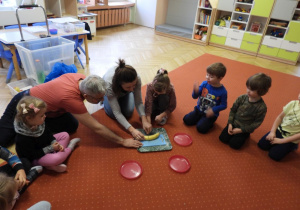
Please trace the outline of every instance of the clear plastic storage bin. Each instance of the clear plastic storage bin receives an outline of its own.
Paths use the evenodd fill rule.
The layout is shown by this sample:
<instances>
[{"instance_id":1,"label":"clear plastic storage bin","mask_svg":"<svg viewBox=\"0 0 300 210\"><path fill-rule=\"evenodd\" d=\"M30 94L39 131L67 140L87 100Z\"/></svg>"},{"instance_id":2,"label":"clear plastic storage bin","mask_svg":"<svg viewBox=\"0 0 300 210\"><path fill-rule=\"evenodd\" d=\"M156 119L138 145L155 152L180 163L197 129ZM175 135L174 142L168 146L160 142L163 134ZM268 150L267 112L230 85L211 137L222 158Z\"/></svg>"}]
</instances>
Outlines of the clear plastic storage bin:
<instances>
[{"instance_id":1,"label":"clear plastic storage bin","mask_svg":"<svg viewBox=\"0 0 300 210\"><path fill-rule=\"evenodd\" d=\"M39 84L43 83L46 76L51 72L53 65L57 62L62 62L68 65L74 64L74 42L70 40L60 37L50 37L48 38L43 38L34 40L26 41L15 43L23 65L27 78L32 78L36 80Z\"/></svg>"},{"instance_id":2,"label":"clear plastic storage bin","mask_svg":"<svg viewBox=\"0 0 300 210\"><path fill-rule=\"evenodd\" d=\"M36 86L37 84L37 83L34 79L30 78L25 79L21 80L20 80L13 82L7 84L8 88L9 86L10 91L13 96L20 92L31 88L32 87Z\"/></svg>"}]
</instances>

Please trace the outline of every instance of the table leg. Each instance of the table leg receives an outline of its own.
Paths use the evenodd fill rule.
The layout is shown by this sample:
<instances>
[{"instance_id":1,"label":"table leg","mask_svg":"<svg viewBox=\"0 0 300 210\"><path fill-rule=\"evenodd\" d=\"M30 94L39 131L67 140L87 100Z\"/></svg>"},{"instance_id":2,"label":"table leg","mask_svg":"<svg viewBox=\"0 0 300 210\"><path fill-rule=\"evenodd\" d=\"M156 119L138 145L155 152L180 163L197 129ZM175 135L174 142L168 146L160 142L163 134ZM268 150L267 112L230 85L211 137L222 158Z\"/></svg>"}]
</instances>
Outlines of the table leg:
<instances>
[{"instance_id":1,"label":"table leg","mask_svg":"<svg viewBox=\"0 0 300 210\"><path fill-rule=\"evenodd\" d=\"M0 68L3 68L3 63L1 57L0 60Z\"/></svg>"},{"instance_id":2,"label":"table leg","mask_svg":"<svg viewBox=\"0 0 300 210\"><path fill-rule=\"evenodd\" d=\"M86 53L86 64L89 64L89 58L88 45L87 34L85 34L84 37L85 53Z\"/></svg>"},{"instance_id":3,"label":"table leg","mask_svg":"<svg viewBox=\"0 0 300 210\"><path fill-rule=\"evenodd\" d=\"M10 45L8 46L10 50L13 55L12 59L13 59L14 68L16 73L17 79L20 80L21 80L21 76L19 66L17 59L16 52L16 47L14 45Z\"/></svg>"}]
</instances>

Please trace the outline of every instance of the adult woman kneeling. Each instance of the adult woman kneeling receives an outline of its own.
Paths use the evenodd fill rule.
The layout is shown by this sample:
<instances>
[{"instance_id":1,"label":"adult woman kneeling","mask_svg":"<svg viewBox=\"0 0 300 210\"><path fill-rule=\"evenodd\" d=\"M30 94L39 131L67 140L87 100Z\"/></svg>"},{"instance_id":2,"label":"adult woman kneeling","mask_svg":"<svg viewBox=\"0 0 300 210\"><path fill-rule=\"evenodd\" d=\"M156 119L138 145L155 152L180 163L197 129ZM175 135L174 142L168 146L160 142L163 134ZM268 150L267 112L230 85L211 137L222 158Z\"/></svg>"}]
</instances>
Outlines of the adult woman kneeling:
<instances>
[{"instance_id":1,"label":"adult woman kneeling","mask_svg":"<svg viewBox=\"0 0 300 210\"><path fill-rule=\"evenodd\" d=\"M142 122L143 128L148 135L152 130L152 125L147 121L141 93L141 79L134 68L130 65L126 65L124 59L119 59L117 68L109 69L103 78L107 83L108 85L105 97L104 98L104 109L107 115L113 119L116 119L124 128L130 132L134 139L139 140L144 140L144 135L135 128L126 120L132 116L135 106L140 117Z\"/></svg>"}]
</instances>

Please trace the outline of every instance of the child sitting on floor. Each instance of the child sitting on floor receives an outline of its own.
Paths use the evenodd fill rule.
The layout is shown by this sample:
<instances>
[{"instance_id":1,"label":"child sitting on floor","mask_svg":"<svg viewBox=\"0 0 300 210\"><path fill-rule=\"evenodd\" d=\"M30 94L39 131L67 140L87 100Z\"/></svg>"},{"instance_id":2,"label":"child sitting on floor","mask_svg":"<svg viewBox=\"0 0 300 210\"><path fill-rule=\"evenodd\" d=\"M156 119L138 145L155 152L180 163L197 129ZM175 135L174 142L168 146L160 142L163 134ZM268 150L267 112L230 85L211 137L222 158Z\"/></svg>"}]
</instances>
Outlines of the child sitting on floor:
<instances>
[{"instance_id":1,"label":"child sitting on floor","mask_svg":"<svg viewBox=\"0 0 300 210\"><path fill-rule=\"evenodd\" d=\"M208 132L212 128L214 123L217 119L219 115L219 112L227 108L227 91L224 86L220 83L226 73L226 67L221 63L214 63L207 67L206 81L203 81L201 85L197 82L194 83L194 87L192 95L194 99L198 99L197 105L195 106L193 111L184 116L183 120L185 124L191 126L196 124L197 131L204 134Z\"/></svg>"},{"instance_id":2,"label":"child sitting on floor","mask_svg":"<svg viewBox=\"0 0 300 210\"><path fill-rule=\"evenodd\" d=\"M80 140L78 137L70 141L68 133L64 132L58 133L53 136L51 132L45 127L45 119L46 105L44 101L38 98L30 96L24 96L19 102L17 106L17 112L14 123L15 130L17 134L16 137L16 150L20 158L24 157L32 161L33 165L40 165L45 167L50 170L53 170L58 172L62 172L66 171L67 167L65 164L62 164L71 153L76 145Z\"/></svg>"},{"instance_id":3,"label":"child sitting on floor","mask_svg":"<svg viewBox=\"0 0 300 210\"><path fill-rule=\"evenodd\" d=\"M0 173L0 209L3 210L9 210L13 209L14 205L15 205L16 201L19 197L18 189L18 185L12 177L10 177L3 173ZM49 202L45 201L41 201L26 210L49 210L51 209L51 205Z\"/></svg>"},{"instance_id":4,"label":"child sitting on floor","mask_svg":"<svg viewBox=\"0 0 300 210\"><path fill-rule=\"evenodd\" d=\"M297 149L300 141L300 92L297 99L299 100L294 100L289 102L288 104L283 107L283 111L278 115L274 122L270 132L263 136L258 143L259 147L264 150L269 150L269 157L275 161L279 161L285 157L290 152Z\"/></svg>"},{"instance_id":5,"label":"child sitting on floor","mask_svg":"<svg viewBox=\"0 0 300 210\"><path fill-rule=\"evenodd\" d=\"M234 149L238 149L242 147L246 140L254 130L260 126L264 119L267 111L267 108L261 96L265 95L268 91L271 86L271 78L263 73L259 73L252 76L248 79L246 83L247 89L247 94L242 95L237 98L232 107L230 112L227 126L223 130L219 137L220 141L227 144Z\"/></svg>"},{"instance_id":6,"label":"child sitting on floor","mask_svg":"<svg viewBox=\"0 0 300 210\"><path fill-rule=\"evenodd\" d=\"M176 108L176 98L174 86L170 83L170 79L169 79L167 70L163 69L160 69L152 82L147 85L146 95L145 100L145 111L148 122L151 123L151 118L154 118L156 123L160 125L164 125L166 123L169 116Z\"/></svg>"}]
</instances>

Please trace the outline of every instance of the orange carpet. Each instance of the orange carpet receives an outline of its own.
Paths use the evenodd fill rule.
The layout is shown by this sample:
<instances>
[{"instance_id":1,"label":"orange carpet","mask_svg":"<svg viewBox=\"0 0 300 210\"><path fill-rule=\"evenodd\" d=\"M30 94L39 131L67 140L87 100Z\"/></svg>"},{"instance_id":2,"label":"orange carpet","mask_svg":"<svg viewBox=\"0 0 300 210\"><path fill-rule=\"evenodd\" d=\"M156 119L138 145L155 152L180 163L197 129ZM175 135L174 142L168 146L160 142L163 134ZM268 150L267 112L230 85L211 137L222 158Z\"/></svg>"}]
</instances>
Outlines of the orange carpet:
<instances>
[{"instance_id":1,"label":"orange carpet","mask_svg":"<svg viewBox=\"0 0 300 210\"><path fill-rule=\"evenodd\" d=\"M300 78L239 62L211 55L205 54L171 72L170 77L175 87L178 105L165 127L173 146L172 151L149 153L140 153L136 150L124 148L102 139L84 126L80 126L77 133L72 137L79 137L83 140L67 161L68 172L60 174L45 170L41 176L35 181L21 197L17 203L15 209L23 210L42 199L51 202L54 210L59 209L69 210L78 209L198 209L299 209L300 203L300 150L291 153L281 162L276 162L270 159L265 151L260 150L256 145L258 141L271 127L274 120L281 111L283 106L291 100L297 99L300 88L299 84ZM271 76L273 81L271 89L264 99L268 107L268 111L265 121L251 136L245 145L237 152L218 140L218 136L226 124L230 108L237 97L246 91L245 83L248 77L259 72L263 72ZM206 73L206 67L213 62L223 62L228 70L226 75L222 82L228 90L228 108L221 113L213 129L206 135L199 134L194 127L188 127L184 125L182 119L185 114L192 110L196 102L191 96L194 80L204 81ZM126 160L135 160L141 163L144 169L142 176L135 180L128 180L122 177L119 172L120 164ZM182 155L188 158L191 164L191 170L184 174L176 173L168 165L168 159L174 155ZM104 110L100 110L92 116L121 136L130 137L120 126L106 116ZM193 144L185 148L174 143L173 135L179 132L189 133L193 140ZM136 127L141 127L136 111L130 122ZM145 85L142 93L145 95Z\"/></svg>"}]
</instances>

